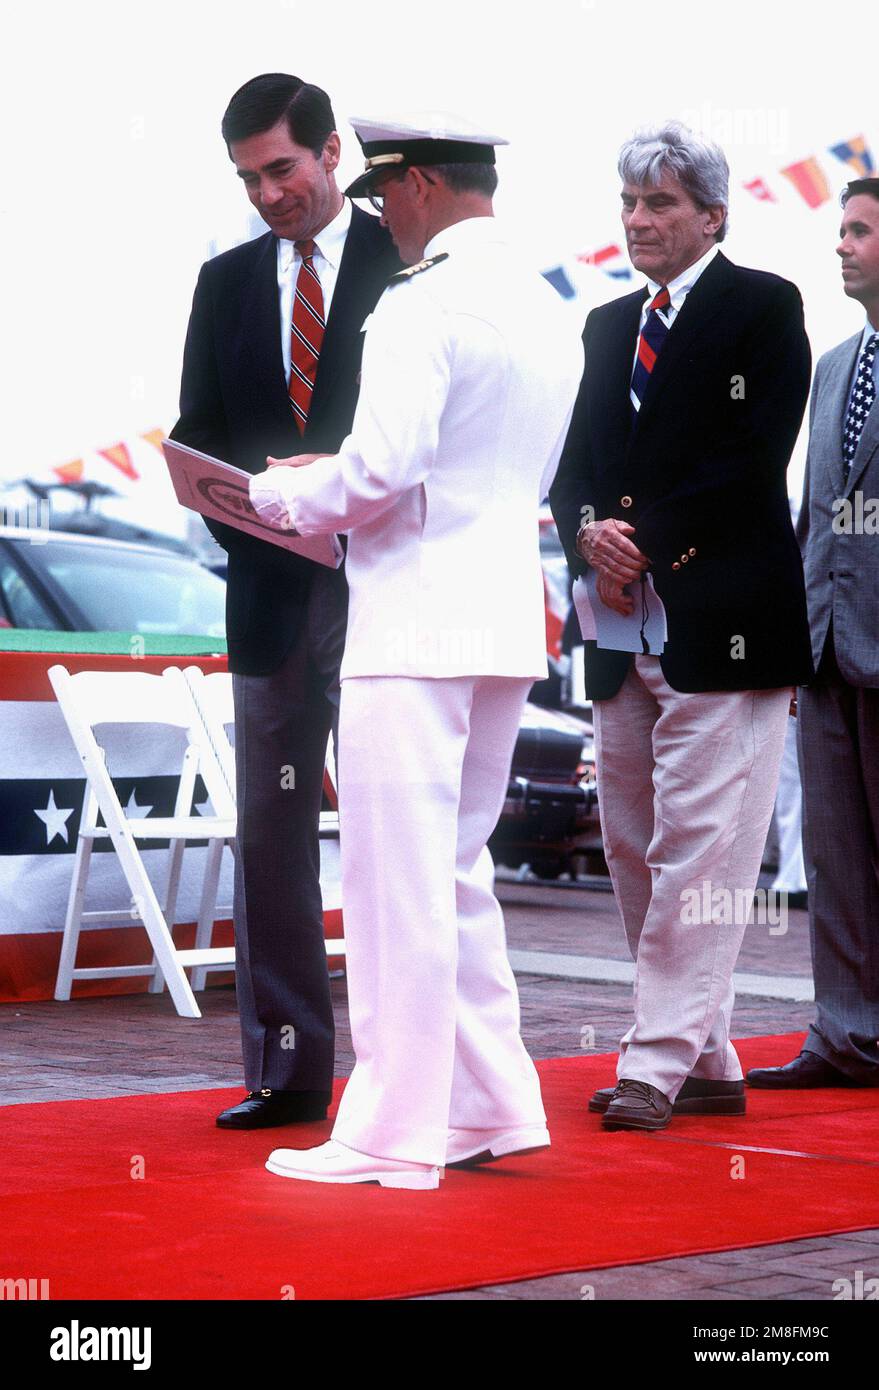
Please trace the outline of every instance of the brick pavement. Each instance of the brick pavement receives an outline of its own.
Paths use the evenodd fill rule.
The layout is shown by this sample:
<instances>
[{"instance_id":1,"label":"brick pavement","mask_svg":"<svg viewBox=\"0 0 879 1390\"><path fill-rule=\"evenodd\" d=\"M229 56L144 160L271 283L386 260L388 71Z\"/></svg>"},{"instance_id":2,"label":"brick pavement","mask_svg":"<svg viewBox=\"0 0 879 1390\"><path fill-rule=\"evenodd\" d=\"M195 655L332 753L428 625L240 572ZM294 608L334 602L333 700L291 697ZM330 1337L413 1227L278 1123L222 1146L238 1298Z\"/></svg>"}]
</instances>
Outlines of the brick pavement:
<instances>
[{"instance_id":1,"label":"brick pavement","mask_svg":"<svg viewBox=\"0 0 879 1390\"><path fill-rule=\"evenodd\" d=\"M32 1101L235 1086L241 1075L235 991L222 987L201 994L202 1020L179 1020L167 996L136 995L58 1003L53 1001L0 1006L0 1101L7 1105ZM879 1278L879 1230L818 1238L750 1249L595 1270L435 1296L435 1300L573 1300L588 1297L609 1300L831 1300L835 1279ZM527 1047L535 1058L576 1054L586 1025L594 1030L594 1051L612 1051L629 1020L630 988L521 974L522 1028ZM621 932L609 895L504 883L501 888L511 946L601 955L600 945L613 958L624 959ZM736 1036L803 1030L811 1019L813 1006L750 997L738 1003L733 1023ZM751 928L750 955L740 968L772 974L784 967L796 974L808 971L808 953L792 920L789 935L770 939ZM353 1065L344 979L332 981L337 1025L337 1075L346 1076Z\"/></svg>"},{"instance_id":2,"label":"brick pavement","mask_svg":"<svg viewBox=\"0 0 879 1390\"><path fill-rule=\"evenodd\" d=\"M629 960L619 915L612 894L571 887L554 887L528 881L519 883L508 871L501 871L498 892L507 909L515 906L515 912L507 911L507 932L509 947L620 960ZM780 922L755 920L748 926L737 967L740 972L811 977L808 912L791 909Z\"/></svg>"}]
</instances>

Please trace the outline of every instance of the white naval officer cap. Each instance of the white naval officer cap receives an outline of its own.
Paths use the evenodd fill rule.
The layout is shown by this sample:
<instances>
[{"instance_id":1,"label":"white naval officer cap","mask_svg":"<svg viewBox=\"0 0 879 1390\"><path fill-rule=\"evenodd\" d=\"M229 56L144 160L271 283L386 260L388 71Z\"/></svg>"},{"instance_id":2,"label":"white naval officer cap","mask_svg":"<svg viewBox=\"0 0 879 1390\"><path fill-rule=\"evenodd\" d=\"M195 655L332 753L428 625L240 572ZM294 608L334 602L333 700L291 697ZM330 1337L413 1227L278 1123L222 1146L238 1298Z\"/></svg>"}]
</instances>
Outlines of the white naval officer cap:
<instances>
[{"instance_id":1,"label":"white naval officer cap","mask_svg":"<svg viewBox=\"0 0 879 1390\"><path fill-rule=\"evenodd\" d=\"M404 170L412 165L426 166L450 163L470 163L495 164L495 146L509 144L504 137L483 131L464 118L443 111L428 111L411 114L391 121L381 121L373 118L351 117L350 121L365 155L365 172L346 188L345 195L356 198L367 196L377 175L390 169Z\"/></svg>"}]
</instances>

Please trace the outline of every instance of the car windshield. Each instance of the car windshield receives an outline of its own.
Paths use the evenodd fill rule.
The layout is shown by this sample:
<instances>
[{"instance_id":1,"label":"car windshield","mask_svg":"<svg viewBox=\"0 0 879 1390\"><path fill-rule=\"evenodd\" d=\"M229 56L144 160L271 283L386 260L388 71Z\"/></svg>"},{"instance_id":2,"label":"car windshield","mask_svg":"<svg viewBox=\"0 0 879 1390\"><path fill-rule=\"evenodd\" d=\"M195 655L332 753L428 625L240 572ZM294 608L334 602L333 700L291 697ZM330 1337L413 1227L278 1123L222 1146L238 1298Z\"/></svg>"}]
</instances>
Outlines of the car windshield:
<instances>
[{"instance_id":1,"label":"car windshield","mask_svg":"<svg viewBox=\"0 0 879 1390\"><path fill-rule=\"evenodd\" d=\"M54 541L42 546L27 546L27 562L46 574L83 616L90 629L151 634L224 636L225 583L193 561L162 553Z\"/></svg>"}]
</instances>

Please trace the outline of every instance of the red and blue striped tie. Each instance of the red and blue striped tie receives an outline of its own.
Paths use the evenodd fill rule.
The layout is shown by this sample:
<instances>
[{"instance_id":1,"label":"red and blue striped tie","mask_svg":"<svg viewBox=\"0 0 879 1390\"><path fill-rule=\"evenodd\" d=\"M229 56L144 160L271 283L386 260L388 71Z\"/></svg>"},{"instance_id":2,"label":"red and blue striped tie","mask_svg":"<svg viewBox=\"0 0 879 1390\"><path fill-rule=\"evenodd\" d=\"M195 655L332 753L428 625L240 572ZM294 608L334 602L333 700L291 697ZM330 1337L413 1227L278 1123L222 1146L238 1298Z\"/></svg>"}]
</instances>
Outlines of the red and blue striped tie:
<instances>
[{"instance_id":1,"label":"red and blue striped tie","mask_svg":"<svg viewBox=\"0 0 879 1390\"><path fill-rule=\"evenodd\" d=\"M301 263L295 287L292 321L291 371L289 385L289 396L296 424L301 435L304 431L310 408L317 367L325 329L324 304L321 284L313 264L315 245L313 240L295 241L295 248L301 257Z\"/></svg>"},{"instance_id":2,"label":"red and blue striped tie","mask_svg":"<svg viewBox=\"0 0 879 1390\"><path fill-rule=\"evenodd\" d=\"M639 411L647 385L654 368L659 353L669 332L669 326L657 311L666 311L670 304L670 296L667 288L662 286L650 303L647 318L639 338L637 355L631 385L631 398L633 409Z\"/></svg>"}]
</instances>

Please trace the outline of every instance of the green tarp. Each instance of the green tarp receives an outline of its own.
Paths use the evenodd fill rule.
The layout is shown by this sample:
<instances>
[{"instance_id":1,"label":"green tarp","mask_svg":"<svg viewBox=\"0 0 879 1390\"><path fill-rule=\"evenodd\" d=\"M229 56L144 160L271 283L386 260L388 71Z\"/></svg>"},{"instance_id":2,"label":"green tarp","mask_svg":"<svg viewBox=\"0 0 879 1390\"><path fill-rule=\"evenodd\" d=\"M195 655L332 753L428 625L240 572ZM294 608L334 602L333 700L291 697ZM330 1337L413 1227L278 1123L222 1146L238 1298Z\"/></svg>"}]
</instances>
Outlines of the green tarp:
<instances>
[{"instance_id":1,"label":"green tarp","mask_svg":"<svg viewBox=\"0 0 879 1390\"><path fill-rule=\"evenodd\" d=\"M114 632L61 632L0 628L0 652L39 652L63 654L130 655L134 652L144 656L194 656L218 654L225 655L227 650L225 638L212 637Z\"/></svg>"}]
</instances>

